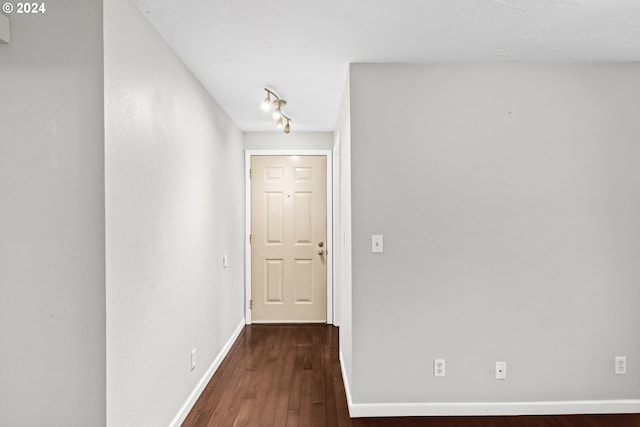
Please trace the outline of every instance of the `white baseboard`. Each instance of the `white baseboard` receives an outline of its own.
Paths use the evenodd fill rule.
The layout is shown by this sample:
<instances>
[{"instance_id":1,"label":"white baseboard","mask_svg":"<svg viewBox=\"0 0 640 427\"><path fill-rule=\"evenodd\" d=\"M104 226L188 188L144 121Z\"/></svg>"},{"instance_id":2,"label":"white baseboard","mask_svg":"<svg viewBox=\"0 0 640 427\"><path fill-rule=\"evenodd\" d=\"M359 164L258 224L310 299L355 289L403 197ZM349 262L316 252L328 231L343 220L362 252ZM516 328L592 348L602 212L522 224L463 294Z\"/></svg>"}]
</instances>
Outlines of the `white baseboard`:
<instances>
[{"instance_id":1,"label":"white baseboard","mask_svg":"<svg viewBox=\"0 0 640 427\"><path fill-rule=\"evenodd\" d=\"M615 400L581 401L526 402L453 402L431 403L390 403L368 404L353 403L348 396L349 413L352 418L367 417L433 416L500 416L523 415L555 415L588 414L635 413L640 412L640 400Z\"/></svg>"},{"instance_id":2,"label":"white baseboard","mask_svg":"<svg viewBox=\"0 0 640 427\"><path fill-rule=\"evenodd\" d=\"M347 404L349 412L351 418L354 418L358 416L353 415L352 409L353 403L351 395L347 376L346 371L344 364L343 355L340 350L339 358L341 369L343 383L347 400Z\"/></svg>"},{"instance_id":3,"label":"white baseboard","mask_svg":"<svg viewBox=\"0 0 640 427\"><path fill-rule=\"evenodd\" d=\"M640 413L640 400L604 400L570 401L528 402L451 402L429 403L381 403L369 404L353 402L345 369L342 352L340 352L340 364L350 418L371 417L440 416L500 416L523 415L556 415L589 414Z\"/></svg>"},{"instance_id":4,"label":"white baseboard","mask_svg":"<svg viewBox=\"0 0 640 427\"><path fill-rule=\"evenodd\" d=\"M203 376L177 414L171 422L169 426L172 427L179 427L186 418L192 408L208 383L226 356L245 326L245 319L242 319L235 331L225 344L219 353Z\"/></svg>"},{"instance_id":5,"label":"white baseboard","mask_svg":"<svg viewBox=\"0 0 640 427\"><path fill-rule=\"evenodd\" d=\"M259 325L287 325L294 324L298 325L313 324L331 324L324 320L284 320L252 320L252 324Z\"/></svg>"}]
</instances>

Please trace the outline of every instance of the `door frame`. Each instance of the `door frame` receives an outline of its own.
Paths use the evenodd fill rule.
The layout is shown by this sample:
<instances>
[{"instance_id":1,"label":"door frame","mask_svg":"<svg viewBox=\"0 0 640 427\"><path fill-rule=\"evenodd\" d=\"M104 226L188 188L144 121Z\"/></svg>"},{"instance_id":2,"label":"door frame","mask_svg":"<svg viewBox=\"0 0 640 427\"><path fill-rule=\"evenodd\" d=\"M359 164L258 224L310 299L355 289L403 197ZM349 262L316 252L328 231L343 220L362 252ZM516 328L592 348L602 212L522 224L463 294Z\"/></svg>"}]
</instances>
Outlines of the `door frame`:
<instances>
[{"instance_id":1,"label":"door frame","mask_svg":"<svg viewBox=\"0 0 640 427\"><path fill-rule=\"evenodd\" d=\"M330 256L326 258L327 275L326 282L326 310L327 324L334 324L334 305L333 256L334 252L333 237L333 180L332 150L295 150L284 149L280 150L245 150L245 266L245 323L249 326L252 322L250 305L252 284L251 267L252 263L250 239L251 231L251 215L252 211L251 202L251 184L250 173L252 156L324 156L326 160L326 206L327 210L326 221L326 246Z\"/></svg>"}]
</instances>

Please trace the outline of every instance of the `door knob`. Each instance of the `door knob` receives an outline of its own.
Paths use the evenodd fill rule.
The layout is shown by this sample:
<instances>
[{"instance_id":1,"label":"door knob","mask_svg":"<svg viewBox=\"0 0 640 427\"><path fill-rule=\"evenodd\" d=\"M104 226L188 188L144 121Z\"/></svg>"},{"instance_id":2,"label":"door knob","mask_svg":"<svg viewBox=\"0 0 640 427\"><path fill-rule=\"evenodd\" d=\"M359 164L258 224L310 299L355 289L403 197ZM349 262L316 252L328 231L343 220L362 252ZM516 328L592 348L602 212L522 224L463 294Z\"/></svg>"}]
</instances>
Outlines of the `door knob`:
<instances>
[{"instance_id":1,"label":"door knob","mask_svg":"<svg viewBox=\"0 0 640 427\"><path fill-rule=\"evenodd\" d=\"M325 251L321 249L321 250L318 251L318 253L321 257L322 256L325 254Z\"/></svg>"},{"instance_id":2,"label":"door knob","mask_svg":"<svg viewBox=\"0 0 640 427\"><path fill-rule=\"evenodd\" d=\"M318 246L322 248L323 246L324 248L324 243L325 242L321 241L318 243Z\"/></svg>"}]
</instances>

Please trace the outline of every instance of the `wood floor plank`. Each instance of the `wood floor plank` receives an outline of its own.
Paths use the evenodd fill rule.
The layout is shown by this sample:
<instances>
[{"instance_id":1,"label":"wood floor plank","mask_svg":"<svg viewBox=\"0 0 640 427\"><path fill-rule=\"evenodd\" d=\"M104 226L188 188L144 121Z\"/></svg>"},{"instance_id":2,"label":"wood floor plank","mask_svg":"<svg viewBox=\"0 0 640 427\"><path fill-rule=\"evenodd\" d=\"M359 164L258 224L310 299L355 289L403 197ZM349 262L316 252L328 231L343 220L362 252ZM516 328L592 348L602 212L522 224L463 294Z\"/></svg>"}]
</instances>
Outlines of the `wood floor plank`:
<instances>
[{"instance_id":1,"label":"wood floor plank","mask_svg":"<svg viewBox=\"0 0 640 427\"><path fill-rule=\"evenodd\" d=\"M287 407L287 420L286 427L294 427L300 425L300 410L301 404L302 382L302 369L294 369L291 386L291 390Z\"/></svg>"},{"instance_id":2,"label":"wood floor plank","mask_svg":"<svg viewBox=\"0 0 640 427\"><path fill-rule=\"evenodd\" d=\"M327 426L338 426L337 420L338 418L336 403L334 377L332 369L331 348L330 344L325 344L322 348L321 362L322 364L322 386L325 416L325 422ZM327 337L329 341L332 337Z\"/></svg>"},{"instance_id":3,"label":"wood floor plank","mask_svg":"<svg viewBox=\"0 0 640 427\"><path fill-rule=\"evenodd\" d=\"M326 325L251 325L244 329L183 423L183 427L399 427L640 427L640 414L598 415L479 417L435 417L349 418L348 410L339 359L339 337L338 328Z\"/></svg>"},{"instance_id":4,"label":"wood floor plank","mask_svg":"<svg viewBox=\"0 0 640 427\"><path fill-rule=\"evenodd\" d=\"M291 349L289 343L291 342L292 330L284 330L283 333L281 346L283 353L280 358L282 362L282 371L278 385L278 393L273 425L282 426L286 426L288 412L288 408L293 382L293 369L295 354Z\"/></svg>"}]
</instances>

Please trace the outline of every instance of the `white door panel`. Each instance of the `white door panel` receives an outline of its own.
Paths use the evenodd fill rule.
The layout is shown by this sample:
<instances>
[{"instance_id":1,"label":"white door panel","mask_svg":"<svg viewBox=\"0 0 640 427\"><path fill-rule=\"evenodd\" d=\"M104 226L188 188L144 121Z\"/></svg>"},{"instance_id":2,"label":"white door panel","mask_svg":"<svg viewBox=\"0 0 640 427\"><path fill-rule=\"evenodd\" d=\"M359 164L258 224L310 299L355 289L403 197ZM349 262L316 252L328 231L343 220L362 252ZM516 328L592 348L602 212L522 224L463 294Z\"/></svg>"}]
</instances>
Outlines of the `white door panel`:
<instances>
[{"instance_id":1,"label":"white door panel","mask_svg":"<svg viewBox=\"0 0 640 427\"><path fill-rule=\"evenodd\" d=\"M326 225L326 156L251 156L252 236L251 246L252 256L251 276L252 322L326 322Z\"/></svg>"}]
</instances>

